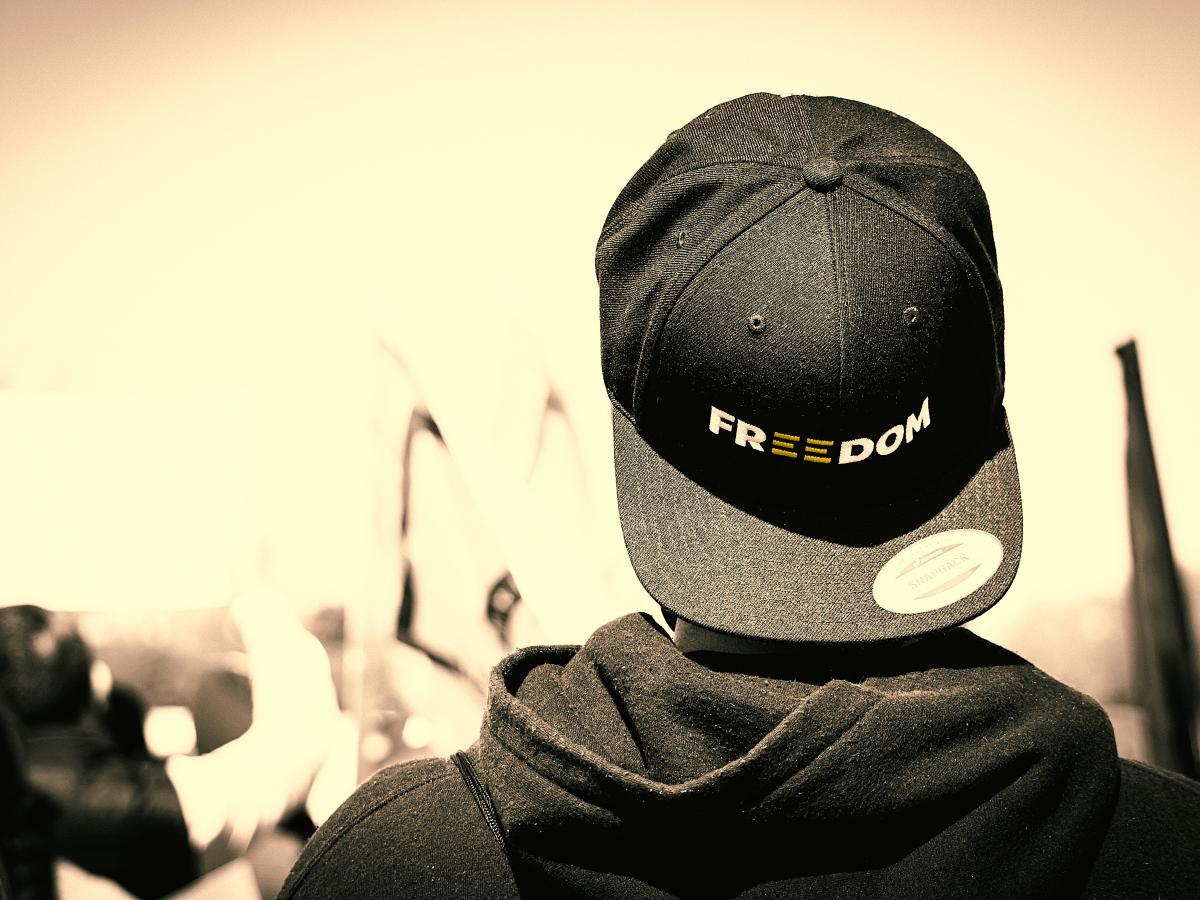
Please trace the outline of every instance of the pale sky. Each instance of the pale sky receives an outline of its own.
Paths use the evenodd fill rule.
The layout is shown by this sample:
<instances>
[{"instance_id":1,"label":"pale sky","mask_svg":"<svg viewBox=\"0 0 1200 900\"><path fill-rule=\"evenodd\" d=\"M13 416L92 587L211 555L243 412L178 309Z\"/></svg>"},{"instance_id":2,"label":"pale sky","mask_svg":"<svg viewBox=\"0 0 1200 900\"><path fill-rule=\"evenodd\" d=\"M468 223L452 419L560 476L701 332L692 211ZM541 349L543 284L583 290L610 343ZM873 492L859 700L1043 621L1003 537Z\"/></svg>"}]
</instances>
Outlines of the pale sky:
<instances>
[{"instance_id":1,"label":"pale sky","mask_svg":"<svg viewBox=\"0 0 1200 900\"><path fill-rule=\"evenodd\" d=\"M754 90L848 96L899 111L943 137L973 165L990 197L1008 313L1009 407L1024 487L1027 542L1022 570L1010 595L978 627L1035 654L1062 635L1046 621L1110 634L1129 576L1123 473L1124 409L1114 345L1136 334L1178 556L1192 570L1200 563L1200 483L1192 463L1200 435L1193 399L1200 384L1194 263L1200 190L1196 172L1198 11L1193 3L882 3L456 3L66 3L8 0L0 19L0 384L33 391L166 392L211 413L214 395L239 394L256 411L247 435L244 416L213 416L227 452L195 451L188 463L247 491L283 580L314 598L360 593L370 556L373 341L382 321L397 322L428 351L422 370L469 406L504 402L492 370L508 359L540 359L575 413L605 553L619 572L611 613L637 602L634 578L621 560L611 483L605 396L600 383L593 244L618 189L671 130L714 104ZM515 336L497 343L488 323L500 318ZM196 530L220 527L240 500Z\"/></svg>"}]
</instances>

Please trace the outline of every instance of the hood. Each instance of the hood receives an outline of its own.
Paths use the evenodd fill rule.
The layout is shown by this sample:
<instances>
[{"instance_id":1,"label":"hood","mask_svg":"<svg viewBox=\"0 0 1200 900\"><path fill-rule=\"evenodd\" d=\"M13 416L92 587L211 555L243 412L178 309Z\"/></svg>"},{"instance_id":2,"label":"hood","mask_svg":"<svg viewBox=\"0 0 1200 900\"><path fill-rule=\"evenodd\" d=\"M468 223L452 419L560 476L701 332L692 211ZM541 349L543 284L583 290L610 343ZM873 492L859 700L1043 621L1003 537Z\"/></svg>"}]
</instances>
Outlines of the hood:
<instances>
[{"instance_id":1,"label":"hood","mask_svg":"<svg viewBox=\"0 0 1200 900\"><path fill-rule=\"evenodd\" d=\"M681 652L649 616L635 613L607 624L582 647L535 647L512 654L494 669L478 760L506 831L519 882L529 896L716 897L753 896L1064 896L1083 885L1112 815L1119 780L1111 723L1095 702L1055 681L1019 657L960 628L925 638L908 647L832 648L773 657Z\"/></svg>"}]
</instances>

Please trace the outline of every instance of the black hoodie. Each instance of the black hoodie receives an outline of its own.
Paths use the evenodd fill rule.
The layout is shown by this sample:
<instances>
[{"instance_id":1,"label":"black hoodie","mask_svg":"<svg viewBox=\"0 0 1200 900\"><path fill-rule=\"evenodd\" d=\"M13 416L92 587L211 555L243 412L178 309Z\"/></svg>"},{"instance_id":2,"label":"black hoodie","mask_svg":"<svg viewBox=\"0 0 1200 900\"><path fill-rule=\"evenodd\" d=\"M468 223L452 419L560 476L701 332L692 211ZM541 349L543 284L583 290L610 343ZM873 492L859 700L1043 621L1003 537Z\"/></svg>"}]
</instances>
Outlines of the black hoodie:
<instances>
[{"instance_id":1,"label":"black hoodie","mask_svg":"<svg viewBox=\"0 0 1200 900\"><path fill-rule=\"evenodd\" d=\"M387 769L358 790L309 843L283 891L283 898L514 896L513 877L525 897L705 898L744 897L1194 897L1200 895L1200 788L1192 782L1117 759L1111 725L1094 701L1062 685L1018 657L958 628L905 647L833 648L775 657L680 652L648 616L629 615L600 628L584 647L531 648L510 655L494 670L485 725L471 756L501 820L510 868L454 766L438 759Z\"/></svg>"}]
</instances>

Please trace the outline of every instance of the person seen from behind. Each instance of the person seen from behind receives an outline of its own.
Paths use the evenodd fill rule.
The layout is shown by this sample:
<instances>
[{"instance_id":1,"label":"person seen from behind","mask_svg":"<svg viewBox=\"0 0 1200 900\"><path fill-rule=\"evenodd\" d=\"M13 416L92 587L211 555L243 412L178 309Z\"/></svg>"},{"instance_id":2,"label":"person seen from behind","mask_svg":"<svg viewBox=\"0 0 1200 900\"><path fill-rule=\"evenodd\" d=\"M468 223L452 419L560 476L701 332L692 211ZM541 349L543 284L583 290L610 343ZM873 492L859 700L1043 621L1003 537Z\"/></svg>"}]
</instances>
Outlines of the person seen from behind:
<instances>
[{"instance_id":1,"label":"person seen from behind","mask_svg":"<svg viewBox=\"0 0 1200 900\"><path fill-rule=\"evenodd\" d=\"M387 768L365 783L311 839L283 890L284 897L931 898L1195 897L1200 885L1200 786L1182 777L1117 756L1111 724L1097 703L961 626L999 602L1015 577L1022 550L1022 509L1016 462L1004 406L1004 311L987 200L969 164L931 132L892 112L841 98L755 94L718 105L674 132L620 193L605 222L597 248L603 376L612 402L617 498L632 567L674 631L643 614L627 615L598 629L583 646L519 649L494 668L480 739L464 753Z\"/></svg>"}]
</instances>

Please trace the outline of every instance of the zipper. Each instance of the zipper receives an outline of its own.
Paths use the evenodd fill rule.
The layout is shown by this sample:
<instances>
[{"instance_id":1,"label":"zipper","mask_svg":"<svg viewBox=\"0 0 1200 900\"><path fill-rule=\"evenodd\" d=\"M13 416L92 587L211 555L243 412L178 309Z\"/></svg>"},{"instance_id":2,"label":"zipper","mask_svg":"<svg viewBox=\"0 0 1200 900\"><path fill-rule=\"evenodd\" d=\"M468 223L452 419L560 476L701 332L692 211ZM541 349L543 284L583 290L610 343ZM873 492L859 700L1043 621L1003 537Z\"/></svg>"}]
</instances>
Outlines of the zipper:
<instances>
[{"instance_id":1,"label":"zipper","mask_svg":"<svg viewBox=\"0 0 1200 900\"><path fill-rule=\"evenodd\" d=\"M503 853L507 856L507 846L492 801L465 753L460 751L455 753L450 757L457 767L490 830L500 846Z\"/></svg>"}]
</instances>

